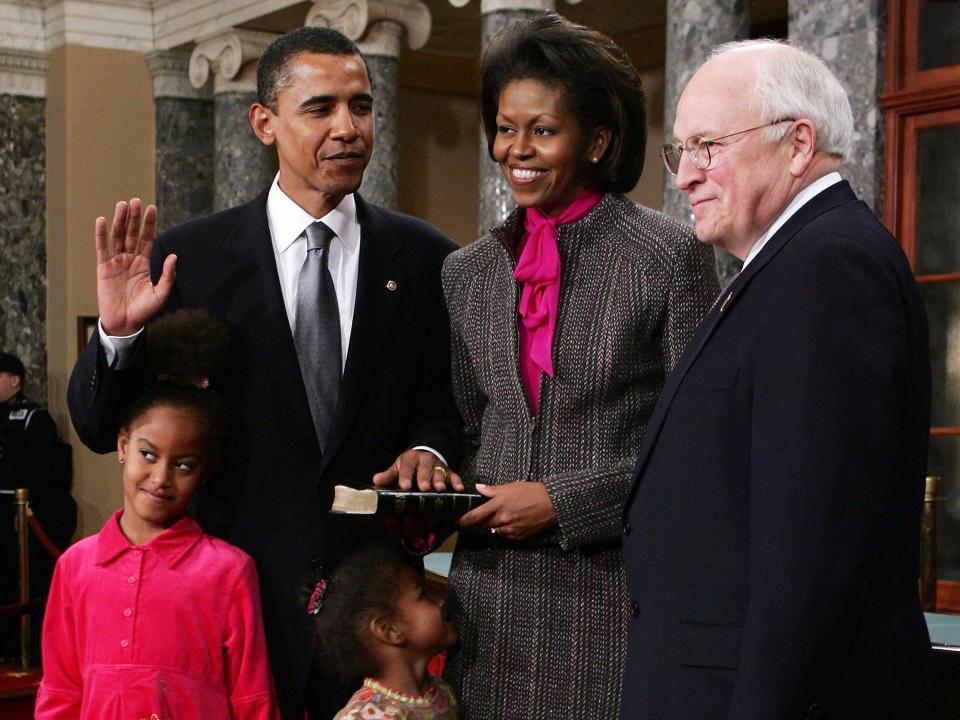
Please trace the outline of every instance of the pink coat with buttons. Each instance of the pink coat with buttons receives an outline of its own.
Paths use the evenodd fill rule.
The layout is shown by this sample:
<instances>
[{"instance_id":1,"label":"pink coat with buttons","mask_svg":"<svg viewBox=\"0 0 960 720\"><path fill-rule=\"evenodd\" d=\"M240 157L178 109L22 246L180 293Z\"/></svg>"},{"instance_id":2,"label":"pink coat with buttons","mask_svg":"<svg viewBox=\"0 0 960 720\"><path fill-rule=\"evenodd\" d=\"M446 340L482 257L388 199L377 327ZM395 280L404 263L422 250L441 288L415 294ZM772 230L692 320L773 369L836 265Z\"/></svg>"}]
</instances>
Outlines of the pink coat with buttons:
<instances>
[{"instance_id":1,"label":"pink coat with buttons","mask_svg":"<svg viewBox=\"0 0 960 720\"><path fill-rule=\"evenodd\" d=\"M192 517L187 516L144 546L132 546L120 531L118 510L99 533L75 543L58 561L50 592L43 628L43 676L34 713L37 719L60 718L146 720L274 719L279 717L265 646L256 573L252 559L228 543L204 534Z\"/></svg>"}]
</instances>

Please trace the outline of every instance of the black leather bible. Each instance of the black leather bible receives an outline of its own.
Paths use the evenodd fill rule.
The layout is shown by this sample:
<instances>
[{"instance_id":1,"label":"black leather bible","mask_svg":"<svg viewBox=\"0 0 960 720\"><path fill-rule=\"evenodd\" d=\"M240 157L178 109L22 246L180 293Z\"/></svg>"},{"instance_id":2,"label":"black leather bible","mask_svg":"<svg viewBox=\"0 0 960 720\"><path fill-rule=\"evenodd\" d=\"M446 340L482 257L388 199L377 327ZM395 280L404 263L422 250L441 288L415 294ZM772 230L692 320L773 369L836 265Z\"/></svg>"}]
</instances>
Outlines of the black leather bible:
<instances>
[{"instance_id":1,"label":"black leather bible","mask_svg":"<svg viewBox=\"0 0 960 720\"><path fill-rule=\"evenodd\" d=\"M366 515L407 515L455 520L464 514L485 502L487 498L474 491L457 492L451 491L441 492L403 491L398 489L369 487L357 488L338 484L334 489L334 498L330 512L337 514Z\"/></svg>"}]
</instances>

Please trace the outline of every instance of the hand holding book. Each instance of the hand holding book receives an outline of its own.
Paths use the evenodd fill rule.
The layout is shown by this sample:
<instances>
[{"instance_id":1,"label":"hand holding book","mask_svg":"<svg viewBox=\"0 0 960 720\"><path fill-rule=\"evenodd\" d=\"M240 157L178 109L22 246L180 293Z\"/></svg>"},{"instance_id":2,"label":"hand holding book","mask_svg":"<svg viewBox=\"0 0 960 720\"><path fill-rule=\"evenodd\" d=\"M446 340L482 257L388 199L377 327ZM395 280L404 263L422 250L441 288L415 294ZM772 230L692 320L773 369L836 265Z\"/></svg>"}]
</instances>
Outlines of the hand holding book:
<instances>
[{"instance_id":1,"label":"hand holding book","mask_svg":"<svg viewBox=\"0 0 960 720\"><path fill-rule=\"evenodd\" d=\"M460 518L459 525L464 528L486 528L491 532L510 540L526 540L541 534L557 524L557 514L543 482L522 481L498 485L476 484L476 489L487 501Z\"/></svg>"}]
</instances>

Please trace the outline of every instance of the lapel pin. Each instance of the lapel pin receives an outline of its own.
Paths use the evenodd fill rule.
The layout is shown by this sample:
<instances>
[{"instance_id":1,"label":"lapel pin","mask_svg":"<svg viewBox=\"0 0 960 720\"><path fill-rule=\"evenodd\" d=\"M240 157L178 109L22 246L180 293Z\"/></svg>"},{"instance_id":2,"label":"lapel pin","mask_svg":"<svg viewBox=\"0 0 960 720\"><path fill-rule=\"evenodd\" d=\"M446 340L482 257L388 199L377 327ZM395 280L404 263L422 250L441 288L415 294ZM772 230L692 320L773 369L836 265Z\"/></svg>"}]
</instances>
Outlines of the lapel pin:
<instances>
[{"instance_id":1,"label":"lapel pin","mask_svg":"<svg viewBox=\"0 0 960 720\"><path fill-rule=\"evenodd\" d=\"M720 312L724 312L731 300L733 296L733 292L729 292L721 305Z\"/></svg>"},{"instance_id":2,"label":"lapel pin","mask_svg":"<svg viewBox=\"0 0 960 720\"><path fill-rule=\"evenodd\" d=\"M398 285L396 281L391 279L387 281L386 286L387 289L392 292L397 290Z\"/></svg>"}]
</instances>

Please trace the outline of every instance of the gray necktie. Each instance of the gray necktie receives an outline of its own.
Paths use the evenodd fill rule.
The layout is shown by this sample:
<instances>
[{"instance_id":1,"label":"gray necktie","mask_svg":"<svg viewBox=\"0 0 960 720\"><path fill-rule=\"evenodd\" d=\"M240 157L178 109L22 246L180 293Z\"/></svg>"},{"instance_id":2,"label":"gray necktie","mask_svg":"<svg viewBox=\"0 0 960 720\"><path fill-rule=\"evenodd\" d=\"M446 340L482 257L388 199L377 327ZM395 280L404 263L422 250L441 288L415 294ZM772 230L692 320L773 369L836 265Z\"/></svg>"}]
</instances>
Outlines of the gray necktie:
<instances>
[{"instance_id":1,"label":"gray necktie","mask_svg":"<svg viewBox=\"0 0 960 720\"><path fill-rule=\"evenodd\" d=\"M334 414L340 387L342 362L339 311L335 288L328 267L328 259L331 240L336 234L327 226L318 220L305 229L308 251L299 275L295 322L295 341L299 363L318 440L322 451L325 451L327 438Z\"/></svg>"}]
</instances>

